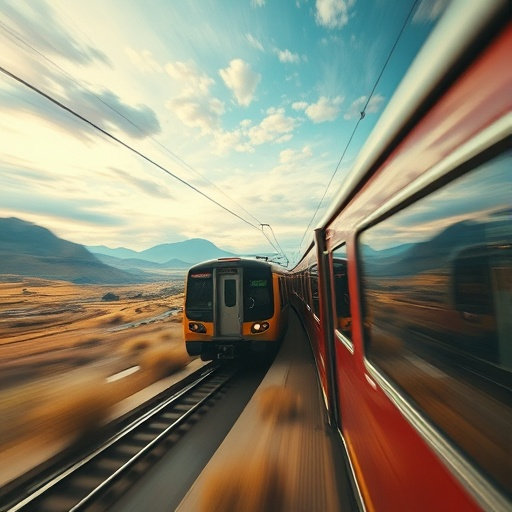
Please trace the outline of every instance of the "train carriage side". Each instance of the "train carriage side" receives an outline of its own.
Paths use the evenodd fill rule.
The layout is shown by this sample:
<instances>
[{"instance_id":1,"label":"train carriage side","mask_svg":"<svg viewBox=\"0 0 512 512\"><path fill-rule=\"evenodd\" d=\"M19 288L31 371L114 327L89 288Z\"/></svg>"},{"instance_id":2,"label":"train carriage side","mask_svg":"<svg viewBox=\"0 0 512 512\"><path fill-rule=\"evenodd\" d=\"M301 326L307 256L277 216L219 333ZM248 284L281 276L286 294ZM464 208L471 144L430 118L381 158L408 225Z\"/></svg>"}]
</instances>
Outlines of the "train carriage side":
<instances>
[{"instance_id":1,"label":"train carriage side","mask_svg":"<svg viewBox=\"0 0 512 512\"><path fill-rule=\"evenodd\" d=\"M512 68L509 63L512 44L511 5L498 1L479 6L480 13L470 12L464 2L455 2L434 38L379 123L333 207L317 229L320 234L294 272L296 305L307 317L324 393L332 422L338 426L349 457L362 507L371 510L512 510L512 482L512 344L512 148ZM436 65L431 58L456 25L459 35L450 70L438 70L438 76L415 96L412 92ZM312 314L315 288L320 298L320 318ZM332 356L332 364L320 362Z\"/></svg>"},{"instance_id":2,"label":"train carriage side","mask_svg":"<svg viewBox=\"0 0 512 512\"><path fill-rule=\"evenodd\" d=\"M276 265L264 261L238 258L222 258L204 262L190 268L186 280L184 317L183 324L185 341L187 350L190 355L199 355L205 360L220 358L230 359L246 352L261 353L269 353L275 351L286 325L287 301L283 282L285 270Z\"/></svg>"}]
</instances>

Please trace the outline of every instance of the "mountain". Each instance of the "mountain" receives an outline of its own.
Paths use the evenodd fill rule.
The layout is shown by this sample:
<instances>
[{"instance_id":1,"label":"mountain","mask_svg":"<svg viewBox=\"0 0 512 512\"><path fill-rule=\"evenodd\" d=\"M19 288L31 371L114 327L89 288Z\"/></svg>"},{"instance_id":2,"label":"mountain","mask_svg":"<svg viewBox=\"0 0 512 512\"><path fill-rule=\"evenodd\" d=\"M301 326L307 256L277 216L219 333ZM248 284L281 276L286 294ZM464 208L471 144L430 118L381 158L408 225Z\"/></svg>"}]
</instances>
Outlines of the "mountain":
<instances>
[{"instance_id":1,"label":"mountain","mask_svg":"<svg viewBox=\"0 0 512 512\"><path fill-rule=\"evenodd\" d=\"M123 259L130 258L137 258L138 254L136 251L122 247L112 249L106 246L102 245L96 245L94 246L86 246L87 250L94 254L100 254L114 257Z\"/></svg>"},{"instance_id":2,"label":"mountain","mask_svg":"<svg viewBox=\"0 0 512 512\"><path fill-rule=\"evenodd\" d=\"M145 250L138 252L123 248L113 249L103 246L87 246L92 253L105 255L123 259L132 258L145 260L150 262L164 264L169 268L171 260L179 260L188 264L188 266L205 260L226 257L234 257L238 255L220 249L211 242L200 238L197 238L175 243L161 244Z\"/></svg>"},{"instance_id":3,"label":"mountain","mask_svg":"<svg viewBox=\"0 0 512 512\"><path fill-rule=\"evenodd\" d=\"M147 281L160 281L164 280L181 281L185 278L186 271L191 267L191 264L178 260L174 259L164 263L157 263L137 258L128 258L124 259L102 254L96 254L97 258L104 263L139 277Z\"/></svg>"},{"instance_id":4,"label":"mountain","mask_svg":"<svg viewBox=\"0 0 512 512\"><path fill-rule=\"evenodd\" d=\"M80 284L118 284L140 282L144 279L105 264L100 261L85 248L81 245L67 241L57 237L47 229L16 218L0 218L0 274L10 274L68 281Z\"/></svg>"},{"instance_id":5,"label":"mountain","mask_svg":"<svg viewBox=\"0 0 512 512\"><path fill-rule=\"evenodd\" d=\"M365 259L364 264L373 277L395 276L399 277L413 275L438 269L445 268L448 262L453 262L464 249L478 247L478 241L486 241L480 245L506 242L505 234L509 221L509 217L501 218L497 216L489 221L480 222L471 220L465 220L454 224L437 233L430 238L422 242L411 244L405 244L385 250L377 251L368 246L364 248Z\"/></svg>"}]
</instances>

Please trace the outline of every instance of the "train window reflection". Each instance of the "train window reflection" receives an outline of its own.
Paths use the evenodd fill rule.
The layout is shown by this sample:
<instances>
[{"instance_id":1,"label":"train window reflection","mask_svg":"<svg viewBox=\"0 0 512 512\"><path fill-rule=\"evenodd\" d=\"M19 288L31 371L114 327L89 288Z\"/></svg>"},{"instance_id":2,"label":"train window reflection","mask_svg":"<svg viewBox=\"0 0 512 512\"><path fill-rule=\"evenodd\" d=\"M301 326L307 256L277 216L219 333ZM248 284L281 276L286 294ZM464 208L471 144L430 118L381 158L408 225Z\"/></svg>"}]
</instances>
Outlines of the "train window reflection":
<instances>
[{"instance_id":1,"label":"train window reflection","mask_svg":"<svg viewBox=\"0 0 512 512\"><path fill-rule=\"evenodd\" d=\"M512 381L512 209L510 192L512 188L511 153L507 153L475 169L364 231L359 238L361 256L364 308L365 348L367 358L391 378L444 432L485 469L494 480L507 491L511 492L512 457L510 440Z\"/></svg>"},{"instance_id":2,"label":"train window reflection","mask_svg":"<svg viewBox=\"0 0 512 512\"><path fill-rule=\"evenodd\" d=\"M212 276L213 268L208 271L197 274L192 274L187 284L186 297L186 308L189 319L196 320L213 321L213 280Z\"/></svg>"},{"instance_id":3,"label":"train window reflection","mask_svg":"<svg viewBox=\"0 0 512 512\"><path fill-rule=\"evenodd\" d=\"M348 282L346 246L344 245L335 250L333 254L333 270L336 310L336 329L351 340L352 334L352 322L350 306Z\"/></svg>"},{"instance_id":4,"label":"train window reflection","mask_svg":"<svg viewBox=\"0 0 512 512\"><path fill-rule=\"evenodd\" d=\"M319 300L318 277L318 273L317 264L311 267L309 275L310 275L310 284L312 299L312 307L314 313L318 318L320 314L319 309Z\"/></svg>"},{"instance_id":5,"label":"train window reflection","mask_svg":"<svg viewBox=\"0 0 512 512\"><path fill-rule=\"evenodd\" d=\"M274 313L273 306L273 300L272 277L270 269L264 268L248 268L244 270L244 321L262 320L271 318Z\"/></svg>"}]
</instances>

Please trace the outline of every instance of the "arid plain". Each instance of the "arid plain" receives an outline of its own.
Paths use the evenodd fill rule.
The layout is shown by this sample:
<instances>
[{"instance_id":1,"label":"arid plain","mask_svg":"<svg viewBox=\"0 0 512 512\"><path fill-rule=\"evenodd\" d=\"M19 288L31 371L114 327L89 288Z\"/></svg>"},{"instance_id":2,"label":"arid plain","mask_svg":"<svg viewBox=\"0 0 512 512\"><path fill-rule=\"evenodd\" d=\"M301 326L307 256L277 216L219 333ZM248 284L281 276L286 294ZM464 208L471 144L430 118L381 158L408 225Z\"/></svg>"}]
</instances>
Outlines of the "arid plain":
<instances>
[{"instance_id":1,"label":"arid plain","mask_svg":"<svg viewBox=\"0 0 512 512\"><path fill-rule=\"evenodd\" d=\"M46 451L50 457L57 444L72 440L104 423L116 404L189 364L191 359L186 352L182 338L181 312L183 304L183 280L147 284L104 286L71 284L67 282L3 275L0 284L0 418L0 482L0 486L16 475L13 463L23 466L19 461L35 451Z\"/></svg>"}]
</instances>

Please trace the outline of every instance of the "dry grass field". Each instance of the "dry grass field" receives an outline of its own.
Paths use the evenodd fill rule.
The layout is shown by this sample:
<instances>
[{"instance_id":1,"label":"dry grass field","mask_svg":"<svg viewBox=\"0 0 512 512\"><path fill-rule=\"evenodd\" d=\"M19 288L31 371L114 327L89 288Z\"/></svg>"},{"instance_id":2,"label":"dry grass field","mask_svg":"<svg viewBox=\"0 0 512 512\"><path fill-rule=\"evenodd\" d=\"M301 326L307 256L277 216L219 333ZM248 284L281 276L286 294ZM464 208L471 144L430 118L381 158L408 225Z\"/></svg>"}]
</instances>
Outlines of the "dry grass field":
<instances>
[{"instance_id":1,"label":"dry grass field","mask_svg":"<svg viewBox=\"0 0 512 512\"><path fill-rule=\"evenodd\" d=\"M102 423L115 404L188 364L192 360L186 353L182 336L181 313L183 302L183 283L170 282L125 286L74 285L66 282L14 277L0 282L0 418L0 469L18 453L23 453L27 446L37 448L62 437L75 438ZM119 300L107 301L101 299L108 293L116 295Z\"/></svg>"}]
</instances>

